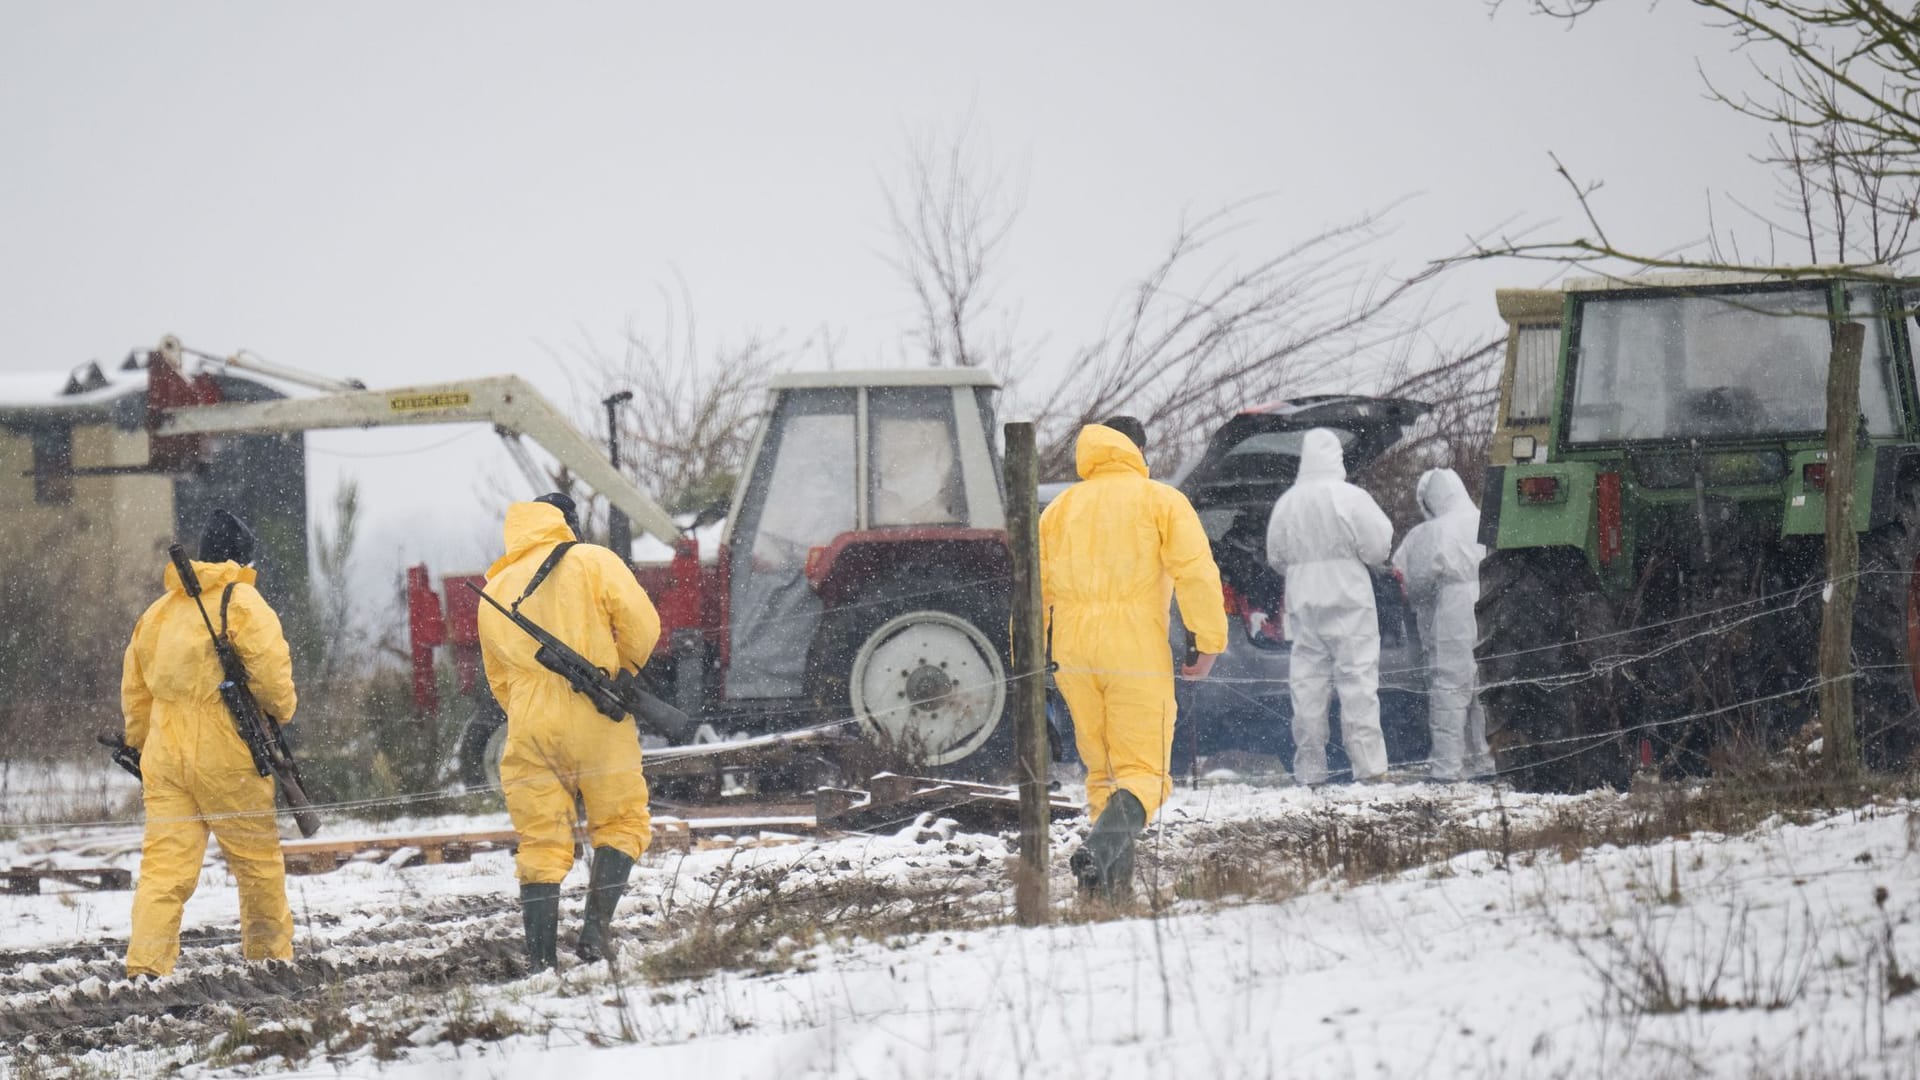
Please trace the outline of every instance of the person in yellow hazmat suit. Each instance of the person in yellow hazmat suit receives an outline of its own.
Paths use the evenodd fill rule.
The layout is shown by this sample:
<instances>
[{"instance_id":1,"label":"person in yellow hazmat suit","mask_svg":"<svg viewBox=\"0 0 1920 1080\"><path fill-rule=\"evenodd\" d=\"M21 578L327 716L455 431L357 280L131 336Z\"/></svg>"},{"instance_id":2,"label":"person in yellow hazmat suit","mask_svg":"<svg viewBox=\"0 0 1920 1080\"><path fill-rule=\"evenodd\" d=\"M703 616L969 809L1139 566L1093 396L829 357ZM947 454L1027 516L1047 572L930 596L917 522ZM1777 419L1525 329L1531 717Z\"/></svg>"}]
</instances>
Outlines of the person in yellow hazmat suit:
<instances>
[{"instance_id":1,"label":"person in yellow hazmat suit","mask_svg":"<svg viewBox=\"0 0 1920 1080\"><path fill-rule=\"evenodd\" d=\"M123 661L122 698L126 743L140 751L146 824L126 962L129 977L170 975L178 957L182 909L199 882L209 831L215 837L238 884L243 956L250 960L286 960L292 957L293 921L287 900L272 777L261 777L218 691L224 676L200 610L170 563L164 571L165 592L139 618ZM254 587L254 537L239 519L224 509L214 511L193 564L210 620L227 633L250 676L250 685L264 712L283 723L292 719L297 703L289 650L277 615Z\"/></svg>"},{"instance_id":2,"label":"person in yellow hazmat suit","mask_svg":"<svg viewBox=\"0 0 1920 1080\"><path fill-rule=\"evenodd\" d=\"M592 849L588 898L575 952L588 963L606 957L611 921L635 861L649 845L651 823L638 734L632 716L615 723L535 658L538 643L489 605L481 606L479 628L488 685L509 719L499 776L518 840L517 872L530 969L537 971L556 966L560 886L573 864L575 796L584 801ZM638 669L646 663L662 630L657 612L625 562L608 548L579 543L573 500L560 492L508 508L504 526L505 555L489 568L485 593L533 621L602 670Z\"/></svg>"},{"instance_id":3,"label":"person in yellow hazmat suit","mask_svg":"<svg viewBox=\"0 0 1920 1080\"><path fill-rule=\"evenodd\" d=\"M1076 464L1081 481L1060 494L1044 511L1039 526L1042 588L1056 682L1072 716L1077 747L1088 772L1086 784L1092 831L1070 863L1083 892L1116 901L1130 895L1134 840L1171 791L1170 760L1176 714L1169 622L1171 600L1177 595L1182 618L1195 637L1198 661L1181 672L1188 679L1204 678L1228 642L1221 580L1200 520L1185 496L1173 487L1151 480L1141 448L1123 432L1104 425L1087 425L1077 437Z\"/></svg>"}]
</instances>

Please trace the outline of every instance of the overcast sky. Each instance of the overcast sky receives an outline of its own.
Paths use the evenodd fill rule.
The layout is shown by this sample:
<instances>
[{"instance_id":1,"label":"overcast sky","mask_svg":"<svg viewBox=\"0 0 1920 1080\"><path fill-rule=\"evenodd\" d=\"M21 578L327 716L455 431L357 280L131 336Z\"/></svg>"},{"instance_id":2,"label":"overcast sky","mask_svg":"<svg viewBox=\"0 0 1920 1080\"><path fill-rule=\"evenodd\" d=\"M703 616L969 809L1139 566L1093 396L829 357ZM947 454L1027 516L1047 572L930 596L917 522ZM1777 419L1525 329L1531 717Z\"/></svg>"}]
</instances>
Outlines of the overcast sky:
<instances>
[{"instance_id":1,"label":"overcast sky","mask_svg":"<svg viewBox=\"0 0 1920 1080\"><path fill-rule=\"evenodd\" d=\"M1400 199L1380 261L1405 272L1510 218L1556 235L1578 232L1578 209L1550 167L1549 150L1604 187L1596 199L1617 239L1659 250L1703 235L1709 191L1766 204L1772 181L1751 159L1766 134L1704 99L1695 59L1738 84L1744 64L1684 3L1613 5L1571 31L1513 8L1490 19L1481 0L1353 0L1343 3L995 5L831 4L8 4L0 21L0 372L52 369L119 357L170 332L213 353L248 347L273 360L384 386L516 371L567 398L547 351L660 320L659 285L684 278L706 335L831 333L842 366L900 363L912 298L882 258L890 244L883 190L910 133L951 130L967 116L1026 193L1000 285L1045 364L1096 333L1120 293L1150 266L1183 214L1270 192L1236 246L1246 257ZM473 492L507 460L485 432L422 430L318 435L309 440L315 510L343 475L362 479L375 520L368 559L482 565L499 543ZM1496 328L1491 287L1540 282L1541 267L1508 263L1461 270L1441 286L1436 335L1461 338Z\"/></svg>"}]
</instances>

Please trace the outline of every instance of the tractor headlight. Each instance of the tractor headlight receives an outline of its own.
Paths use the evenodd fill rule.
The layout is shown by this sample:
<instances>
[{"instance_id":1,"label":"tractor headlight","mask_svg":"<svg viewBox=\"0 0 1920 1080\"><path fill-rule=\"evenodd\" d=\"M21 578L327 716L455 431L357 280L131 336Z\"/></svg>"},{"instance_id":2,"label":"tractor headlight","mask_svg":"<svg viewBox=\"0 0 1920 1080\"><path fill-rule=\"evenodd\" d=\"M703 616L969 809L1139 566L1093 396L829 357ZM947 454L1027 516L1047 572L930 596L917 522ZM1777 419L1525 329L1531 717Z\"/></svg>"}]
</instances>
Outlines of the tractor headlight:
<instances>
[{"instance_id":1,"label":"tractor headlight","mask_svg":"<svg viewBox=\"0 0 1920 1080\"><path fill-rule=\"evenodd\" d=\"M1512 437L1510 445L1511 456L1514 462L1518 463L1529 462L1533 460L1537 449L1537 442L1535 437L1531 435L1517 435Z\"/></svg>"}]
</instances>

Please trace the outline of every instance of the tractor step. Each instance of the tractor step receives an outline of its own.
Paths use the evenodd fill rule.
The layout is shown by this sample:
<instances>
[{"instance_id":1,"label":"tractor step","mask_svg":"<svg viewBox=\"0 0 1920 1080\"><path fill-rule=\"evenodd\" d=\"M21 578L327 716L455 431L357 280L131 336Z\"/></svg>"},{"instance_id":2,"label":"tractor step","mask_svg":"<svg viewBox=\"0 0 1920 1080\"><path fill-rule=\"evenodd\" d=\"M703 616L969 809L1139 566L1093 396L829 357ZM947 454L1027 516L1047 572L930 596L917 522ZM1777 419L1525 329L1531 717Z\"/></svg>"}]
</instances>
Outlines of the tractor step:
<instances>
[{"instance_id":1,"label":"tractor step","mask_svg":"<svg viewBox=\"0 0 1920 1080\"><path fill-rule=\"evenodd\" d=\"M400 868L468 862L475 852L516 851L518 835L511 829L451 833L353 838L286 842L281 846L288 874L327 873L363 856L374 855L390 859L405 852ZM796 817L764 818L732 817L689 821L672 818L655 818L652 824L653 840L649 850L686 852L736 847L766 847L797 843L816 830L813 819ZM591 843L585 829L575 828L576 857L589 849Z\"/></svg>"}]
</instances>

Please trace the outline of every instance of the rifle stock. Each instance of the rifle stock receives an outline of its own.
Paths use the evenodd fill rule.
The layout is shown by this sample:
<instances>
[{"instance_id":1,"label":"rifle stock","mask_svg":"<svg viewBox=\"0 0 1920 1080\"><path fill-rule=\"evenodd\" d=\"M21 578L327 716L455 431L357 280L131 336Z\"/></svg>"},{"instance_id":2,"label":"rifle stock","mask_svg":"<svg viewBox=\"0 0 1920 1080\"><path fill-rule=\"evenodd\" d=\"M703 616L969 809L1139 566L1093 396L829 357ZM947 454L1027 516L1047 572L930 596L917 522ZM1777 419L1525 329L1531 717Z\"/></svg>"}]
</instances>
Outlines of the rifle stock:
<instances>
[{"instance_id":1,"label":"rifle stock","mask_svg":"<svg viewBox=\"0 0 1920 1080\"><path fill-rule=\"evenodd\" d=\"M111 760L132 775L137 780L144 781L141 765L140 751L125 742L122 736L101 734L96 736L96 742L109 749Z\"/></svg>"}]
</instances>

